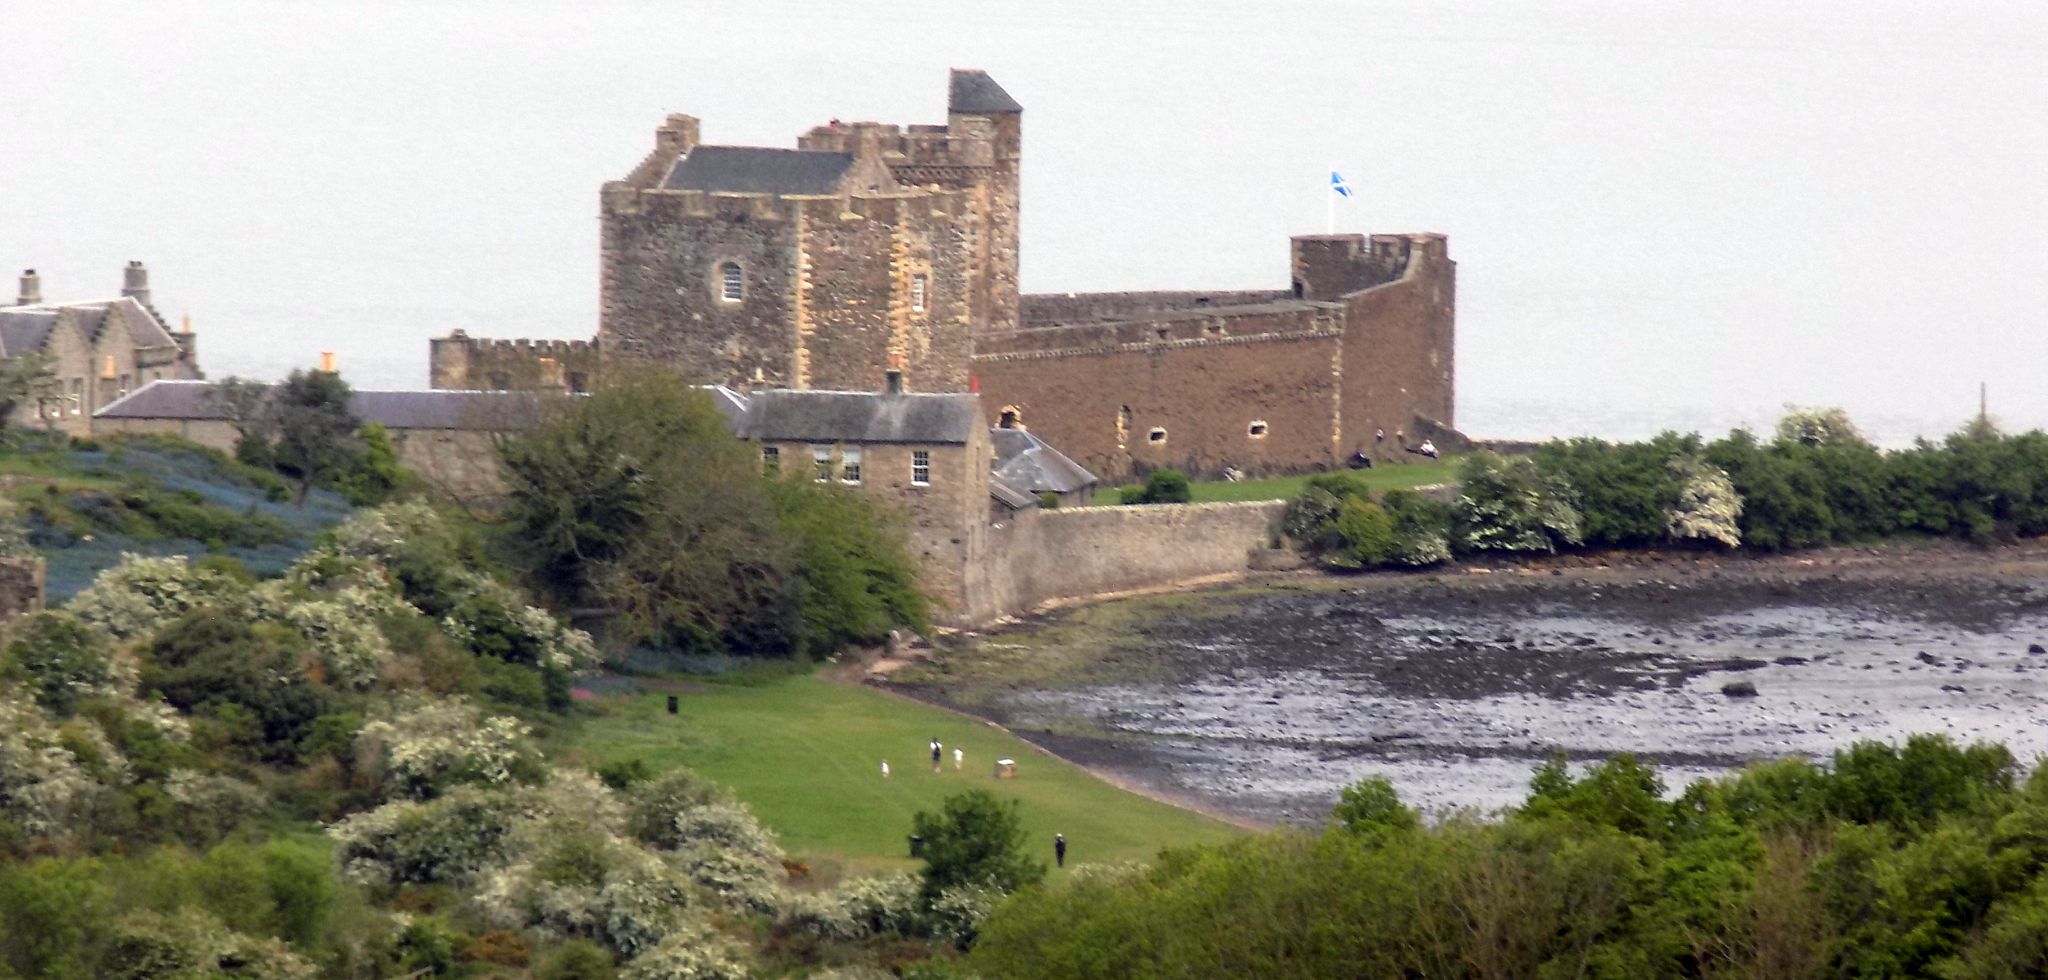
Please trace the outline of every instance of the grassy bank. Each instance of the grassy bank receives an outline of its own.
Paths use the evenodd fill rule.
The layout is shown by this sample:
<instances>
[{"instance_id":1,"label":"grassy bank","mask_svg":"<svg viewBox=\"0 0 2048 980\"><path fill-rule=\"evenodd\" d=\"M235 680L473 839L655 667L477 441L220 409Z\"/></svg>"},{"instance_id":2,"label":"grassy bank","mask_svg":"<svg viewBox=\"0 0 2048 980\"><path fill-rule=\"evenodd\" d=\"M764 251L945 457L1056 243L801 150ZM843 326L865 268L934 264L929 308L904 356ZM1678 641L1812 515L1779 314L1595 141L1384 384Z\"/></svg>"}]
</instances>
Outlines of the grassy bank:
<instances>
[{"instance_id":1,"label":"grassy bank","mask_svg":"<svg viewBox=\"0 0 2048 980\"><path fill-rule=\"evenodd\" d=\"M1291 499L1314 473L1291 476L1231 481L1204 481L1190 483L1194 503ZM1365 485L1374 490L1403 489L1453 481L1455 474L1453 460L1428 460L1418 457L1414 462L1382 465L1369 470L1352 471ZM1105 503L1118 503L1118 492L1103 494Z\"/></svg>"},{"instance_id":2,"label":"grassy bank","mask_svg":"<svg viewBox=\"0 0 2048 980\"><path fill-rule=\"evenodd\" d=\"M811 858L843 861L857 870L912 865L905 853L913 813L933 809L948 795L979 787L1019 801L1025 829L1049 856L1054 833L1065 834L1076 862L1148 859L1164 846L1224 841L1240 832L1220 822L1118 789L985 723L865 688L809 675L753 683L677 686L682 710L675 718L665 714L665 692L652 690L600 700L605 714L584 722L565 748L590 765L637 757L659 772L683 765L732 788L794 853ZM1018 760L1018 779L992 779L992 764L999 757ZM926 744L934 736L946 744L942 772L932 773ZM965 767L955 772L950 753L955 746L965 749ZM886 757L894 773L885 780L878 769Z\"/></svg>"}]
</instances>

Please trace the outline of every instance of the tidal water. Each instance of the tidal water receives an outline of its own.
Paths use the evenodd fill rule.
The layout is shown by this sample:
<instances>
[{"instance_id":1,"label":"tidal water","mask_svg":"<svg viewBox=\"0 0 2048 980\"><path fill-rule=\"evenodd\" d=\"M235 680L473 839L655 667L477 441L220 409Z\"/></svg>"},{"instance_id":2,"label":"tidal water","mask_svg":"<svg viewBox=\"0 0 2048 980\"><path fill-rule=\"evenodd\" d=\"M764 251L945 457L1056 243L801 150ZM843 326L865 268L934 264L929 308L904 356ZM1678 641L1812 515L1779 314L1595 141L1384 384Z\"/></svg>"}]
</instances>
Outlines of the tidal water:
<instances>
[{"instance_id":1,"label":"tidal water","mask_svg":"<svg viewBox=\"0 0 2048 980\"><path fill-rule=\"evenodd\" d=\"M1335 166L1359 193L1333 212L1340 230L1448 232L1459 266L1458 421L1475 434L1514 437L1767 425L1785 402L1844 405L1887 443L1945 431L1975 411L1980 380L2008 426L2048 425L2048 388L2033 381L2048 356L2048 180L2048 6L2035 2L1517 0L1215 3L935 0L710 3L706 0L9 0L0 9L0 282L34 265L51 299L106 295L129 258L150 262L162 310L193 317L211 373L274 376L332 349L360 387L423 384L427 338L458 327L490 336L587 337L596 324L597 188L638 161L665 111L700 114L711 141L781 145L826 118L942 122L947 67L986 67L1026 106L1023 276L1028 291L1265 286L1286 282L1286 236L1324 230L1326 173Z\"/></svg>"}]
</instances>

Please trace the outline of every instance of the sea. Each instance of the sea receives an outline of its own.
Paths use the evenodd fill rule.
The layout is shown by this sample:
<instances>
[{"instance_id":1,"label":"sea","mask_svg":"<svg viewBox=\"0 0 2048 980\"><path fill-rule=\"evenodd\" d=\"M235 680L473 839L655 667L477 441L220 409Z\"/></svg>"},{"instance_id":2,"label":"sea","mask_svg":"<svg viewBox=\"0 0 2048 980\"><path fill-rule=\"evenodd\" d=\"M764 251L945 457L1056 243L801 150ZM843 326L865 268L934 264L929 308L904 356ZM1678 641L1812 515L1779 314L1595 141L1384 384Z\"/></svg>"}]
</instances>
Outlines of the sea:
<instances>
[{"instance_id":1,"label":"sea","mask_svg":"<svg viewBox=\"0 0 2048 980\"><path fill-rule=\"evenodd\" d=\"M9 0L0 6L0 291L33 266L52 301L112 295L127 260L149 264L158 308L198 330L202 363L213 376L276 377L332 351L358 388L424 385L428 338L458 329L489 337L587 338L596 328L599 186L639 161L666 112L698 114L708 141L781 146L825 119L943 122L947 68L983 67L1025 106L1022 282L1027 291L1270 287L1287 282L1287 236L1328 231L1445 232L1458 263L1457 424L1477 436L1515 438L1768 428L1786 405L1840 405L1883 444L1940 436L1987 407L2006 428L2048 427L2048 232L2048 5L2034 0L1717 0L1261 0L1257 3L1047 0ZM1355 194L1329 200L1333 170Z\"/></svg>"}]
</instances>

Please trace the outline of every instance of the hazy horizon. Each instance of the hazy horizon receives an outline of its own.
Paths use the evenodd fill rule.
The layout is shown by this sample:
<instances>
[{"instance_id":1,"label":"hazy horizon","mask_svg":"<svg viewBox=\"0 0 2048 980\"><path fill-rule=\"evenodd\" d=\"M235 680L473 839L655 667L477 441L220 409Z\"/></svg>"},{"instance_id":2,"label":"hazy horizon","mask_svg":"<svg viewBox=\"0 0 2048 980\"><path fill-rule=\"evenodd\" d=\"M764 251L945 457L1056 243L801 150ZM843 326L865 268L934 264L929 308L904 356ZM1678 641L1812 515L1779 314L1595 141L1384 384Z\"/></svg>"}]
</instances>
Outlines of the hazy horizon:
<instances>
[{"instance_id":1,"label":"hazy horizon","mask_svg":"<svg viewBox=\"0 0 2048 980\"><path fill-rule=\"evenodd\" d=\"M444 0L419 4L229 0L27 2L0 16L0 285L34 266L51 301L112 295L127 259L147 261L162 311L193 316L209 373L275 376L335 349L350 380L367 388L424 384L428 336L588 337L596 328L597 188L637 162L666 111L700 115L709 142L785 145L824 119L943 122L946 68L984 67L1025 106L1023 277L1027 292L1284 286L1287 236L1323 231L1327 169L1341 169L1358 196L1338 206L1338 231L1446 233L1459 266L1458 423L1476 435L1523 437L1769 424L1783 403L1839 404L1887 442L1946 432L1975 411L1979 381L1990 384L1992 414L2012 428L2048 426L2048 394L2025 366L2048 361L2042 162L2048 139L2048 7L2017 3L1718 3L1528 2L1191 5L1045 3L747 4Z\"/></svg>"}]
</instances>

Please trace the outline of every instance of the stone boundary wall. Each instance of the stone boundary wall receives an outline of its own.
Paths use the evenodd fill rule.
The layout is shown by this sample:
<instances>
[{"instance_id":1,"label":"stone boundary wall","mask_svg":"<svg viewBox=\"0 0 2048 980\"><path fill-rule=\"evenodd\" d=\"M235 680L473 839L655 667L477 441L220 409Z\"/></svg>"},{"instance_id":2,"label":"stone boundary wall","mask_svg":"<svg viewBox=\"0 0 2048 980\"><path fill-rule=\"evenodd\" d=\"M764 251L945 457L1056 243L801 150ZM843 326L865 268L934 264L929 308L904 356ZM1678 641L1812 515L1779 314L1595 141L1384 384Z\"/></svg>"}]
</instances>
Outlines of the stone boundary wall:
<instances>
[{"instance_id":1,"label":"stone boundary wall","mask_svg":"<svg viewBox=\"0 0 2048 980\"><path fill-rule=\"evenodd\" d=\"M1198 313L1207 309L1262 304L1294 298L1289 290L1183 290L1080 293L1027 294L1020 297L1021 323L1028 327L1142 318L1167 312Z\"/></svg>"},{"instance_id":2,"label":"stone boundary wall","mask_svg":"<svg viewBox=\"0 0 2048 980\"><path fill-rule=\"evenodd\" d=\"M0 625L8 624L25 615L45 609L45 561L38 558L0 558Z\"/></svg>"},{"instance_id":3,"label":"stone boundary wall","mask_svg":"<svg viewBox=\"0 0 2048 980\"><path fill-rule=\"evenodd\" d=\"M1243 575L1250 569L1252 552L1268 548L1286 504L1278 500L1199 504L1111 506L1019 512L1013 520L990 528L986 556L970 572L969 617L972 624L986 623L1003 616L1024 615L1050 602L1172 586L1207 579Z\"/></svg>"}]
</instances>

